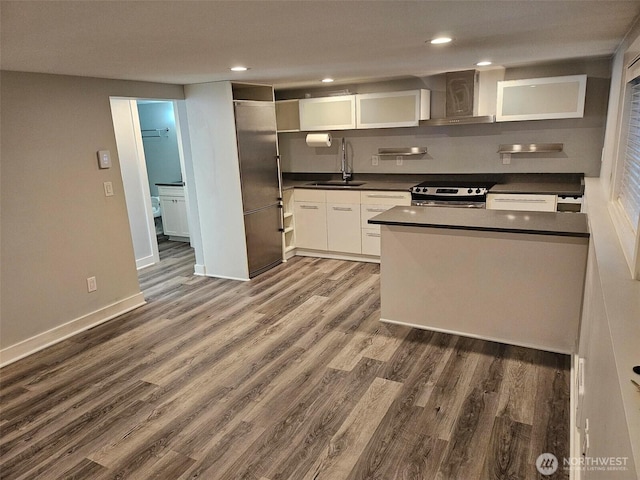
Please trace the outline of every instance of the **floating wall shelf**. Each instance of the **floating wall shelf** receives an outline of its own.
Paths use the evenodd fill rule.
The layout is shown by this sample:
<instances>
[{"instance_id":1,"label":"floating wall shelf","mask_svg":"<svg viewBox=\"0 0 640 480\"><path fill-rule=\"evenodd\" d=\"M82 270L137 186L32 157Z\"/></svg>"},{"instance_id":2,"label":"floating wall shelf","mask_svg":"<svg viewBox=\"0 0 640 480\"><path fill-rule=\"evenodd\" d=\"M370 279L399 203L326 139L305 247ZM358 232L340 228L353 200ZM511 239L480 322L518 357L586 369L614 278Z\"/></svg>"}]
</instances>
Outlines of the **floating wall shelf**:
<instances>
[{"instance_id":1,"label":"floating wall shelf","mask_svg":"<svg viewBox=\"0 0 640 480\"><path fill-rule=\"evenodd\" d=\"M563 152L563 143L539 143L537 144L503 144L499 146L498 153L503 154L508 153L512 154L521 153L542 153Z\"/></svg>"},{"instance_id":2,"label":"floating wall shelf","mask_svg":"<svg viewBox=\"0 0 640 480\"><path fill-rule=\"evenodd\" d=\"M378 148L378 155L383 156L404 156L419 155L423 155L427 153L427 147L407 147L405 148Z\"/></svg>"}]
</instances>

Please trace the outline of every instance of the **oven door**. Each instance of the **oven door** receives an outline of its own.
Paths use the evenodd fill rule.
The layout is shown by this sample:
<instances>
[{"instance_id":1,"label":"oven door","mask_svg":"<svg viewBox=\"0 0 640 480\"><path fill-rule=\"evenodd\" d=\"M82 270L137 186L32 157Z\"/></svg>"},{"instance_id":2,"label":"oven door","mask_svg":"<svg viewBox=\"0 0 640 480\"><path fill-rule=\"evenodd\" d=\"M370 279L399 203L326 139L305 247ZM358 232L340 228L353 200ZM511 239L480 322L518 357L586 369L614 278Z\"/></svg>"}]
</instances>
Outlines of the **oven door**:
<instances>
[{"instance_id":1,"label":"oven door","mask_svg":"<svg viewBox=\"0 0 640 480\"><path fill-rule=\"evenodd\" d=\"M445 207L468 208L477 208L484 209L486 205L486 202L477 201L457 200L412 200L412 206L422 206Z\"/></svg>"},{"instance_id":2,"label":"oven door","mask_svg":"<svg viewBox=\"0 0 640 480\"><path fill-rule=\"evenodd\" d=\"M411 204L414 206L428 206L447 207L470 208L485 208L486 204L486 195L451 196L441 195L429 195L412 193L412 200Z\"/></svg>"}]
</instances>

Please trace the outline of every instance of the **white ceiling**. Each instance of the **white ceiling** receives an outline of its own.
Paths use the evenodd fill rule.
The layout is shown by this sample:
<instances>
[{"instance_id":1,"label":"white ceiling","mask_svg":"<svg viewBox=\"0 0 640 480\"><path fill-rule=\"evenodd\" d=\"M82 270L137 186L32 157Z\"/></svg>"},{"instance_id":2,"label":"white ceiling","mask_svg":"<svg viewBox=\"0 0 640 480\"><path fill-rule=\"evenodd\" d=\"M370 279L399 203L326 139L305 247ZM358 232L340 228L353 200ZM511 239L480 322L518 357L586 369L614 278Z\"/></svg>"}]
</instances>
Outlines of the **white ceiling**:
<instances>
[{"instance_id":1,"label":"white ceiling","mask_svg":"<svg viewBox=\"0 0 640 480\"><path fill-rule=\"evenodd\" d=\"M229 79L269 83L281 88L316 85L326 76L334 77L337 84L413 76L424 76L450 71L473 68L476 61L488 59L504 67L568 59L611 55L640 13L640 0L546 0L460 1L456 0L302 1L50 1L1 1L0 5L0 63L1 69L186 84ZM444 32L455 39L451 44L437 47L424 42ZM245 64L251 69L243 73L229 72L229 66Z\"/></svg>"}]
</instances>

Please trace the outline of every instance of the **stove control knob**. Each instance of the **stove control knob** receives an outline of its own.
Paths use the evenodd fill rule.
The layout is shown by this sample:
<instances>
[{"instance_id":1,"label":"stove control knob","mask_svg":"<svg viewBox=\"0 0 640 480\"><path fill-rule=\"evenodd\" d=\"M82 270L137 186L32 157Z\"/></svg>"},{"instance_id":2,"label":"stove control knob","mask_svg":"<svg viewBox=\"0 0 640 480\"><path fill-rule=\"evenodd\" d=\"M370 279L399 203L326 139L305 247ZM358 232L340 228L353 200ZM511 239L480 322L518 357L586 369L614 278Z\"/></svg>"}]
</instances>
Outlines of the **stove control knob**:
<instances>
[{"instance_id":1,"label":"stove control knob","mask_svg":"<svg viewBox=\"0 0 640 480\"><path fill-rule=\"evenodd\" d=\"M472 194L473 192L473 191L470 187L467 192L468 194Z\"/></svg>"},{"instance_id":2,"label":"stove control knob","mask_svg":"<svg viewBox=\"0 0 640 480\"><path fill-rule=\"evenodd\" d=\"M482 191L478 188L477 190L476 188L476 194L480 194L481 192Z\"/></svg>"},{"instance_id":3,"label":"stove control knob","mask_svg":"<svg viewBox=\"0 0 640 480\"><path fill-rule=\"evenodd\" d=\"M428 191L428 187L427 189L426 187L422 189L423 193L427 193Z\"/></svg>"}]
</instances>

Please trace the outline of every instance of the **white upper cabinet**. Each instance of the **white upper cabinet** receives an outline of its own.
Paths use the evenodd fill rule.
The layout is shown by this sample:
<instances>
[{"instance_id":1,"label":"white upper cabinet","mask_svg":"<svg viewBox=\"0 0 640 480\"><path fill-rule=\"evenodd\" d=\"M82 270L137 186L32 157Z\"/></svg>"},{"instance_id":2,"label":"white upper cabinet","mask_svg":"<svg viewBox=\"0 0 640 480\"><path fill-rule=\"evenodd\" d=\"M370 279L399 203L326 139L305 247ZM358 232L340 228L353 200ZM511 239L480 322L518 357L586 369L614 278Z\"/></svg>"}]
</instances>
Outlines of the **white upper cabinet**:
<instances>
[{"instance_id":1,"label":"white upper cabinet","mask_svg":"<svg viewBox=\"0 0 640 480\"><path fill-rule=\"evenodd\" d=\"M584 116L584 109L587 75L573 75L572 76L552 77L506 81L498 81L496 121L514 121L571 118L580 118Z\"/></svg>"},{"instance_id":2,"label":"white upper cabinet","mask_svg":"<svg viewBox=\"0 0 640 480\"><path fill-rule=\"evenodd\" d=\"M333 130L356 129L356 104L355 95L344 95L342 96L303 99L299 101L300 127L300 131Z\"/></svg>"},{"instance_id":3,"label":"white upper cabinet","mask_svg":"<svg viewBox=\"0 0 640 480\"><path fill-rule=\"evenodd\" d=\"M430 118L430 91L424 89L406 91L364 94L356 95L357 128L385 128L418 126L420 120L426 120Z\"/></svg>"}]
</instances>

